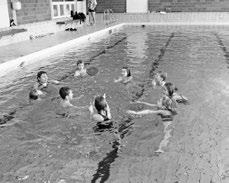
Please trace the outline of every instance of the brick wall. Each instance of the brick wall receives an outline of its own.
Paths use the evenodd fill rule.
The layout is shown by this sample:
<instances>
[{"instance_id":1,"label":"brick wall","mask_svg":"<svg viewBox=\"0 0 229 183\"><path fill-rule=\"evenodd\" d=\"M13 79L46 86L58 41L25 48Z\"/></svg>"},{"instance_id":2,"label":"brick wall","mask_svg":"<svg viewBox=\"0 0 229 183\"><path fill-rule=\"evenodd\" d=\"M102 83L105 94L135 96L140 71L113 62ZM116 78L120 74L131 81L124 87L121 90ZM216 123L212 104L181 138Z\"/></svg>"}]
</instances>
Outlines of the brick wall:
<instances>
[{"instance_id":1,"label":"brick wall","mask_svg":"<svg viewBox=\"0 0 229 183\"><path fill-rule=\"evenodd\" d=\"M149 5L148 3L149 9L150 11L154 11L165 10L165 8L168 10L177 12L175 11L192 12L212 12L210 11L217 12L222 12L229 11L229 0L149 0Z\"/></svg>"},{"instance_id":2,"label":"brick wall","mask_svg":"<svg viewBox=\"0 0 229 183\"><path fill-rule=\"evenodd\" d=\"M50 0L20 0L22 4L22 9L18 11L17 12L17 20L18 24L23 24L35 22L47 20L49 20L51 19L51 15Z\"/></svg>"},{"instance_id":3,"label":"brick wall","mask_svg":"<svg viewBox=\"0 0 229 183\"><path fill-rule=\"evenodd\" d=\"M107 9L111 9L115 12L113 13L121 13L126 12L126 0L97 0L98 6L97 4L96 11L96 12L103 13L104 10Z\"/></svg>"}]
</instances>

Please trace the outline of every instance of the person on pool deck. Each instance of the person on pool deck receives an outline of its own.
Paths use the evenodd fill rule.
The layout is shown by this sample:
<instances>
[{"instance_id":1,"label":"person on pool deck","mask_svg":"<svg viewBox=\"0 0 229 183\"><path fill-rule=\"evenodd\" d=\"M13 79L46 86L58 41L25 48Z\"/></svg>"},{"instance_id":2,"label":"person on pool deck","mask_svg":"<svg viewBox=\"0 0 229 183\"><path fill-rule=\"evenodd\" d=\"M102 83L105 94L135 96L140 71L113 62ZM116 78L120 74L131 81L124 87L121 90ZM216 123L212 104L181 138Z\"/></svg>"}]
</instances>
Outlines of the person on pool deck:
<instances>
[{"instance_id":1,"label":"person on pool deck","mask_svg":"<svg viewBox=\"0 0 229 183\"><path fill-rule=\"evenodd\" d=\"M137 111L128 110L127 113L132 114L140 115L151 114L158 114L164 116L172 116L176 114L177 114L176 109L177 104L175 100L173 98L174 89L173 84L168 82L169 83L165 83L165 86L166 90L163 90L163 95L161 99L156 103L158 104L152 104L144 102L140 102L143 103L144 103L149 106L155 107L158 109L154 110L146 110L135 112Z\"/></svg>"},{"instance_id":2,"label":"person on pool deck","mask_svg":"<svg viewBox=\"0 0 229 183\"><path fill-rule=\"evenodd\" d=\"M97 1L95 0L89 0L88 3L88 7L89 21L90 25L94 25L96 23L95 16L95 9L97 5Z\"/></svg>"},{"instance_id":3,"label":"person on pool deck","mask_svg":"<svg viewBox=\"0 0 229 183\"><path fill-rule=\"evenodd\" d=\"M77 63L77 68L74 75L76 77L83 77L87 75L87 68L86 70L85 65L83 61L82 60L78 60Z\"/></svg>"},{"instance_id":4,"label":"person on pool deck","mask_svg":"<svg viewBox=\"0 0 229 183\"><path fill-rule=\"evenodd\" d=\"M37 81L34 85L31 91L30 90L29 98L33 100L37 100L38 99L40 95L44 95L45 94L43 90L48 87L48 86L49 83L54 84L59 84L60 82L56 80L48 80L48 76L46 72L44 71L39 71L37 74Z\"/></svg>"},{"instance_id":5,"label":"person on pool deck","mask_svg":"<svg viewBox=\"0 0 229 183\"><path fill-rule=\"evenodd\" d=\"M91 103L89 107L90 116L93 117L91 118L97 122L101 122L108 121L111 119L111 115L110 108L106 100L106 94L102 95L104 96L99 96L95 97L94 102L93 100L94 105ZM94 107L97 110L95 111L94 112Z\"/></svg>"},{"instance_id":6,"label":"person on pool deck","mask_svg":"<svg viewBox=\"0 0 229 183\"><path fill-rule=\"evenodd\" d=\"M131 72L129 68L127 67L123 67L122 70L121 75L123 76L121 76L117 79L114 80L115 83L120 82L124 84L126 84L130 82L133 78L131 75Z\"/></svg>"}]
</instances>

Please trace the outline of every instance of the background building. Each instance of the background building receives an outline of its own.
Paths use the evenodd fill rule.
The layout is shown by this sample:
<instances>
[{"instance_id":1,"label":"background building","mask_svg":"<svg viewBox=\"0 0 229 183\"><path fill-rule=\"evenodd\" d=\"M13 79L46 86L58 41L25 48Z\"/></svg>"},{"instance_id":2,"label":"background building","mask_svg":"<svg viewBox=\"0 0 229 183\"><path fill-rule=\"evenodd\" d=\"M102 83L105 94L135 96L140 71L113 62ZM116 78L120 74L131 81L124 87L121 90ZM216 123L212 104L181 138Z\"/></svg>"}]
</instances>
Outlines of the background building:
<instances>
[{"instance_id":1,"label":"background building","mask_svg":"<svg viewBox=\"0 0 229 183\"><path fill-rule=\"evenodd\" d=\"M19 25L24 24L43 21L50 20L58 18L69 17L70 15L70 10L87 13L86 12L86 0L0 0L0 15L1 19L0 24L0 28L9 27L10 23L10 19L14 19L15 23ZM13 5L17 5L17 2L21 7L20 6L18 10L15 10L15 6Z\"/></svg>"},{"instance_id":2,"label":"background building","mask_svg":"<svg viewBox=\"0 0 229 183\"><path fill-rule=\"evenodd\" d=\"M71 10L79 12L87 13L87 0L0 0L0 15L1 19L0 24L0 28L5 28L10 26L10 20L13 19L17 25L43 21L66 17L70 17L70 12ZM112 9L114 13L144 13L156 11L181 12L210 12L214 11L223 12L229 11L229 0L97 0L98 4L96 11L100 13L103 13L105 9ZM18 6L11 6L13 5L20 5Z\"/></svg>"}]
</instances>

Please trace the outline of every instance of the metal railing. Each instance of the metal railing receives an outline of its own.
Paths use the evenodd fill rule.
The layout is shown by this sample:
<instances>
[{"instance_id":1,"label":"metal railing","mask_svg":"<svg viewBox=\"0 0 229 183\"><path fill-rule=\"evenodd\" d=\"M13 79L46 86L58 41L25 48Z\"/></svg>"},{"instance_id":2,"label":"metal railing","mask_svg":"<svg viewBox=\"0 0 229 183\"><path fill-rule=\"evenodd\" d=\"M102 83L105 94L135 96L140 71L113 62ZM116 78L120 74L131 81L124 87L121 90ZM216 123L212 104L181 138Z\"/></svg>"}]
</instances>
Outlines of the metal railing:
<instances>
[{"instance_id":1,"label":"metal railing","mask_svg":"<svg viewBox=\"0 0 229 183\"><path fill-rule=\"evenodd\" d=\"M114 18L113 10L111 9L105 9L103 13L103 20L106 25L110 24L116 21L115 16Z\"/></svg>"}]
</instances>

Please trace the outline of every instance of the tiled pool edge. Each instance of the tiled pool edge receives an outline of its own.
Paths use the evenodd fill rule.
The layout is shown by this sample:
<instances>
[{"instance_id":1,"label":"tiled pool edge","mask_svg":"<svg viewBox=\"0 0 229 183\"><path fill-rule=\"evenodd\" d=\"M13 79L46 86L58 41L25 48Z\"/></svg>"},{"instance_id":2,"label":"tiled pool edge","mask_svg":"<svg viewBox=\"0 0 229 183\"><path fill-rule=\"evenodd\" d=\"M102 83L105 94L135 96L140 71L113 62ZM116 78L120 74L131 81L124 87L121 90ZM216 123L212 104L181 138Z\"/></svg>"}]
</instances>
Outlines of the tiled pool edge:
<instances>
[{"instance_id":1,"label":"tiled pool edge","mask_svg":"<svg viewBox=\"0 0 229 183\"><path fill-rule=\"evenodd\" d=\"M116 25L85 35L79 37L69 41L47 48L41 50L12 60L0 64L0 77L4 76L5 75L11 71L15 70L19 68L23 68L23 66L34 63L42 59L60 52L61 50L65 50L74 46L75 46L79 45L83 43L87 43L90 40L101 38L114 32L118 31L123 27L124 23L123 23Z\"/></svg>"}]
</instances>

